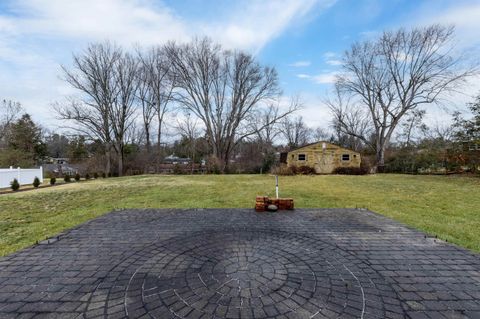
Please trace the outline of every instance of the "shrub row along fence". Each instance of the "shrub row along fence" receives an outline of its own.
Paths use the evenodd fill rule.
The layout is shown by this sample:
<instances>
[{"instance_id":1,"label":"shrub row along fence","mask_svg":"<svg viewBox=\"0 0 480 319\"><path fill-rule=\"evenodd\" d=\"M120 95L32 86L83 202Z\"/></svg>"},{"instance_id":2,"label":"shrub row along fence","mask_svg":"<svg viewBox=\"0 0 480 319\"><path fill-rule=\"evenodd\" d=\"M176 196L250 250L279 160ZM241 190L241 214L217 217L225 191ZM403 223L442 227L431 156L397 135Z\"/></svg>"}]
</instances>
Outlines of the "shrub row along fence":
<instances>
[{"instance_id":1,"label":"shrub row along fence","mask_svg":"<svg viewBox=\"0 0 480 319\"><path fill-rule=\"evenodd\" d=\"M43 182L43 171L42 167L37 168L33 169L27 169L15 168L11 167L4 169L0 168L0 188L10 187L11 183L14 179L17 179L20 185L32 184L35 178L37 176L42 184Z\"/></svg>"}]
</instances>

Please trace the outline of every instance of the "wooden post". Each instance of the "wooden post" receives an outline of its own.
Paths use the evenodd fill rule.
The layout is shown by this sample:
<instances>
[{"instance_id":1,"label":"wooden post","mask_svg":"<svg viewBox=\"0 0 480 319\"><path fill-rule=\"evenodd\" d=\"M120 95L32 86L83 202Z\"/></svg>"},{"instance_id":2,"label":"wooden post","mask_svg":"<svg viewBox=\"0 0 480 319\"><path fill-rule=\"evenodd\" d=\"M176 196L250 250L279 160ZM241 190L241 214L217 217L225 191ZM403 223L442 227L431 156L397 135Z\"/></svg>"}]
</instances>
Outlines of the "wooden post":
<instances>
[{"instance_id":1,"label":"wooden post","mask_svg":"<svg viewBox=\"0 0 480 319\"><path fill-rule=\"evenodd\" d=\"M279 192L278 179L278 175L275 175L276 183L276 197L278 200L279 196Z\"/></svg>"}]
</instances>

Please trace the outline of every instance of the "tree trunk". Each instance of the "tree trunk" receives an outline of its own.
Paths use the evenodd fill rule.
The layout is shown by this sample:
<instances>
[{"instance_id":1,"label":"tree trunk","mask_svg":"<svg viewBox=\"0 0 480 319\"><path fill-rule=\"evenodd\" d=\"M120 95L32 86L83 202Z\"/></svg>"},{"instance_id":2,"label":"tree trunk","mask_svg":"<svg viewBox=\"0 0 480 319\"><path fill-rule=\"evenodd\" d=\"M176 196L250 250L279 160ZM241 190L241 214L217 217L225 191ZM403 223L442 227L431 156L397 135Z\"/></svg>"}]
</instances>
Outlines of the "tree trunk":
<instances>
[{"instance_id":1,"label":"tree trunk","mask_svg":"<svg viewBox=\"0 0 480 319\"><path fill-rule=\"evenodd\" d=\"M121 146L119 146L118 154L118 176L123 176L123 147Z\"/></svg>"},{"instance_id":2,"label":"tree trunk","mask_svg":"<svg viewBox=\"0 0 480 319\"><path fill-rule=\"evenodd\" d=\"M107 142L106 146L105 155L106 159L105 166L105 173L108 177L109 172L110 174L111 166L111 148L109 144Z\"/></svg>"},{"instance_id":3,"label":"tree trunk","mask_svg":"<svg viewBox=\"0 0 480 319\"><path fill-rule=\"evenodd\" d=\"M229 161L225 159L222 159L221 173L224 174L229 172Z\"/></svg>"},{"instance_id":4,"label":"tree trunk","mask_svg":"<svg viewBox=\"0 0 480 319\"><path fill-rule=\"evenodd\" d=\"M377 148L376 155L377 173L384 173L385 171L385 145L381 145Z\"/></svg>"},{"instance_id":5,"label":"tree trunk","mask_svg":"<svg viewBox=\"0 0 480 319\"><path fill-rule=\"evenodd\" d=\"M146 125L145 124L145 129L146 145L147 155L150 156L151 152L151 147L150 134L150 130L148 126Z\"/></svg>"},{"instance_id":6,"label":"tree trunk","mask_svg":"<svg viewBox=\"0 0 480 319\"><path fill-rule=\"evenodd\" d=\"M227 150L223 156L224 157L221 157L223 161L222 165L223 167L222 173L229 173L230 155L230 150Z\"/></svg>"},{"instance_id":7,"label":"tree trunk","mask_svg":"<svg viewBox=\"0 0 480 319\"><path fill-rule=\"evenodd\" d=\"M144 173L148 173L150 169L151 163L152 158L153 160L151 148L152 149L151 145L150 134L150 130L149 126L145 125L146 146L146 157L147 161L145 162L144 163Z\"/></svg>"},{"instance_id":8,"label":"tree trunk","mask_svg":"<svg viewBox=\"0 0 480 319\"><path fill-rule=\"evenodd\" d=\"M160 115L161 114L157 114L158 118L158 126L157 141L157 145L156 164L156 169L157 173L159 172L160 168L160 164L161 146L161 141L162 127L163 121Z\"/></svg>"}]
</instances>

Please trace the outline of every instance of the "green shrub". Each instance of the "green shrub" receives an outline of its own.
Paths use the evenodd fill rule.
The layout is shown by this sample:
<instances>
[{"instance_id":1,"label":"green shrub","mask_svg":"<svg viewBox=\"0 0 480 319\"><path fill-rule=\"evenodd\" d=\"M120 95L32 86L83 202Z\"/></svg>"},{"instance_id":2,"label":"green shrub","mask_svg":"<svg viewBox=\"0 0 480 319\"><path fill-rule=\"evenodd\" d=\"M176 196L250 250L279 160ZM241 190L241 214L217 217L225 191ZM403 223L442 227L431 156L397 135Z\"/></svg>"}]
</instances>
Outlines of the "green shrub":
<instances>
[{"instance_id":1,"label":"green shrub","mask_svg":"<svg viewBox=\"0 0 480 319\"><path fill-rule=\"evenodd\" d=\"M364 175L368 174L369 171L368 168L364 167L337 167L333 172L334 174L349 175Z\"/></svg>"},{"instance_id":2,"label":"green shrub","mask_svg":"<svg viewBox=\"0 0 480 319\"><path fill-rule=\"evenodd\" d=\"M67 183L71 182L71 178L70 175L66 174L65 176L64 174L64 181Z\"/></svg>"},{"instance_id":3,"label":"green shrub","mask_svg":"<svg viewBox=\"0 0 480 319\"><path fill-rule=\"evenodd\" d=\"M51 177L50 180L50 185L53 185L51 186L55 185L56 182L56 178L55 177Z\"/></svg>"},{"instance_id":4,"label":"green shrub","mask_svg":"<svg viewBox=\"0 0 480 319\"><path fill-rule=\"evenodd\" d=\"M176 163L175 165L174 163L173 170L173 174L179 175L184 173L182 168L180 164Z\"/></svg>"},{"instance_id":5,"label":"green shrub","mask_svg":"<svg viewBox=\"0 0 480 319\"><path fill-rule=\"evenodd\" d=\"M86 172L85 179L85 180L89 180L91 178L89 174L87 173Z\"/></svg>"},{"instance_id":6,"label":"green shrub","mask_svg":"<svg viewBox=\"0 0 480 319\"><path fill-rule=\"evenodd\" d=\"M294 165L288 166L284 164L280 164L282 165L276 167L271 170L272 174L281 175L312 175L316 174L316 172L314 168L309 166L303 165L305 166L296 166Z\"/></svg>"},{"instance_id":7,"label":"green shrub","mask_svg":"<svg viewBox=\"0 0 480 319\"><path fill-rule=\"evenodd\" d=\"M81 177L79 173L76 173L74 177L75 181L78 181L76 182L80 181Z\"/></svg>"},{"instance_id":8,"label":"green shrub","mask_svg":"<svg viewBox=\"0 0 480 319\"><path fill-rule=\"evenodd\" d=\"M102 178L106 178L107 176L107 175L104 171L102 174Z\"/></svg>"},{"instance_id":9,"label":"green shrub","mask_svg":"<svg viewBox=\"0 0 480 319\"><path fill-rule=\"evenodd\" d=\"M34 186L32 187L38 188L40 185L40 181L38 177L35 177L32 185Z\"/></svg>"},{"instance_id":10,"label":"green shrub","mask_svg":"<svg viewBox=\"0 0 480 319\"><path fill-rule=\"evenodd\" d=\"M11 189L14 191L15 191L19 190L20 186L20 185L17 179L15 179L9 184L11 185Z\"/></svg>"},{"instance_id":11,"label":"green shrub","mask_svg":"<svg viewBox=\"0 0 480 319\"><path fill-rule=\"evenodd\" d=\"M295 175L291 168L285 164L281 164L280 166L276 166L271 169L271 173L275 175L288 176Z\"/></svg>"},{"instance_id":12,"label":"green shrub","mask_svg":"<svg viewBox=\"0 0 480 319\"><path fill-rule=\"evenodd\" d=\"M316 174L316 173L315 169L309 166L304 165L302 166L292 166L290 167L293 173L299 175L312 175Z\"/></svg>"},{"instance_id":13,"label":"green shrub","mask_svg":"<svg viewBox=\"0 0 480 319\"><path fill-rule=\"evenodd\" d=\"M93 177L94 179L98 179L99 178L99 174L96 172L94 172Z\"/></svg>"},{"instance_id":14,"label":"green shrub","mask_svg":"<svg viewBox=\"0 0 480 319\"><path fill-rule=\"evenodd\" d=\"M217 158L214 156L212 156L208 158L207 163L207 172L211 174L220 174L221 172L220 168L221 166L221 161Z\"/></svg>"}]
</instances>

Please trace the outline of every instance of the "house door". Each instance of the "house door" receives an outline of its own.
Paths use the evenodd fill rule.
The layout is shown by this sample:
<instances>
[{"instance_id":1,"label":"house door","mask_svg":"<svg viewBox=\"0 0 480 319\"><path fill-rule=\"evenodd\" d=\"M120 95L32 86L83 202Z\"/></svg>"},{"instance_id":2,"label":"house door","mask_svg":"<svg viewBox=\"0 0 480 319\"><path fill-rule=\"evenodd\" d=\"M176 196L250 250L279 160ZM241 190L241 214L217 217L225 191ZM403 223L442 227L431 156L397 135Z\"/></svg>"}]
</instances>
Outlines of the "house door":
<instances>
[{"instance_id":1,"label":"house door","mask_svg":"<svg viewBox=\"0 0 480 319\"><path fill-rule=\"evenodd\" d=\"M334 159L334 154L333 154L329 152L323 152L321 153L317 153L315 156L315 167L316 173L321 174L327 174L332 173L335 168Z\"/></svg>"}]
</instances>

